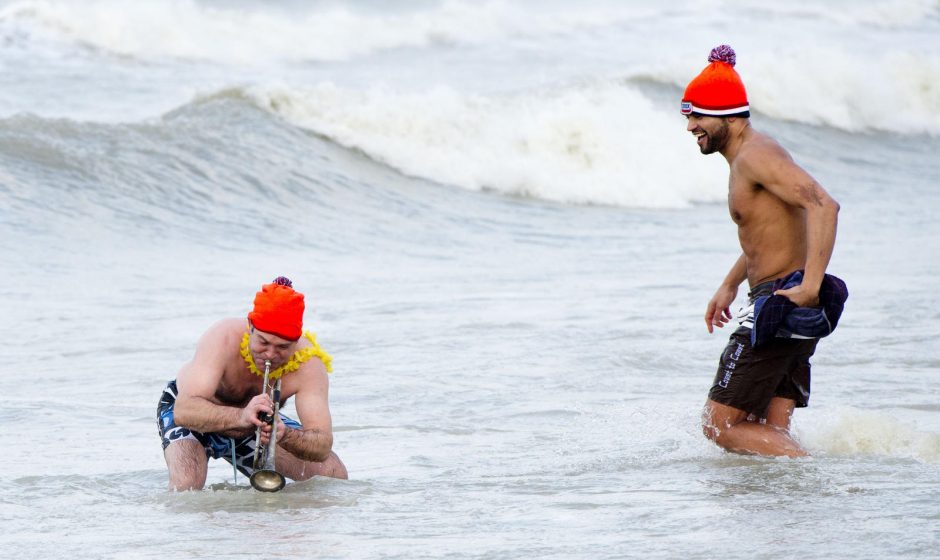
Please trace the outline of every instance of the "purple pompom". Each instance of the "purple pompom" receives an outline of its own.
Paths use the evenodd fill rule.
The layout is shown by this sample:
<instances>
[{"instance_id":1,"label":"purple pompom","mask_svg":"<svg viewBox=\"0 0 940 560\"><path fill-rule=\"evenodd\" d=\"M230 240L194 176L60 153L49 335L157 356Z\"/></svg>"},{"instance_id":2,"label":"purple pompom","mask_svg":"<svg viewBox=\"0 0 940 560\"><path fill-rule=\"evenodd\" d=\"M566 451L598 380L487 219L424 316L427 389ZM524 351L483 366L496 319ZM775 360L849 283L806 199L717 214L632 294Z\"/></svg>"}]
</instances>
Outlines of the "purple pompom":
<instances>
[{"instance_id":1,"label":"purple pompom","mask_svg":"<svg viewBox=\"0 0 940 560\"><path fill-rule=\"evenodd\" d=\"M708 60L709 63L717 61L724 62L734 67L736 63L736 55L734 50L728 45L721 45L712 49L709 55Z\"/></svg>"},{"instance_id":2,"label":"purple pompom","mask_svg":"<svg viewBox=\"0 0 940 560\"><path fill-rule=\"evenodd\" d=\"M292 282L288 278L281 276L279 276L273 280L273 284L285 286L291 288L292 288Z\"/></svg>"}]
</instances>

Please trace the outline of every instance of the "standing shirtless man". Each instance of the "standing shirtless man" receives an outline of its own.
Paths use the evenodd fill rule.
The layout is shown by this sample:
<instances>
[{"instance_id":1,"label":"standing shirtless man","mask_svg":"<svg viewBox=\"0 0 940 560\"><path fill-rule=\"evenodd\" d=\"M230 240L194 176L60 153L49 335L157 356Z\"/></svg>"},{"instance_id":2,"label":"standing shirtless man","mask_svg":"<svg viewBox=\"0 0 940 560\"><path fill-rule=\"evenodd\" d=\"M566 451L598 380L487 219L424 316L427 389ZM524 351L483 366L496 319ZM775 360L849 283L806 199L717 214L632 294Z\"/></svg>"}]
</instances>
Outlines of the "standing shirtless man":
<instances>
[{"instance_id":1,"label":"standing shirtless man","mask_svg":"<svg viewBox=\"0 0 940 560\"><path fill-rule=\"evenodd\" d=\"M262 426L262 443L267 445L271 437L272 426L259 420L259 414L273 415L274 405L269 395L262 393L263 374L266 360L270 362L270 380L282 379L281 404L293 396L300 423L281 414L276 423L276 471L294 480L305 480L317 475L346 479L348 475L344 465L332 450L332 424L328 401L328 373L331 369L331 358L317 343L313 333L303 331L304 296L293 289L290 280L280 276L256 294L253 310L246 319L227 319L214 324L199 340L193 359L182 367L175 380L168 383L159 401L157 419L169 475L169 489L174 490L202 489L206 481L209 457L226 459L247 476L251 476L257 426Z\"/></svg>"},{"instance_id":2,"label":"standing shirtless man","mask_svg":"<svg viewBox=\"0 0 940 560\"><path fill-rule=\"evenodd\" d=\"M789 289L776 291L801 308L819 305L819 292L834 246L839 206L808 173L798 166L777 142L754 129L749 122L749 106L743 83L734 68L735 52L724 44L711 52L708 66L686 87L681 109L703 155L720 152L730 165L729 208L732 220L736 223L742 252L708 304L704 317L709 333L732 320L730 307L742 282L748 280L750 308L758 296L771 294L774 279L782 278L799 269L804 269L803 282ZM816 347L816 339L777 338L759 348L752 348L750 333L753 323L753 311L742 317L722 355L717 374L703 412L704 435L730 452L796 457L807 453L788 433L794 408L807 406L810 390L810 359Z\"/></svg>"}]
</instances>

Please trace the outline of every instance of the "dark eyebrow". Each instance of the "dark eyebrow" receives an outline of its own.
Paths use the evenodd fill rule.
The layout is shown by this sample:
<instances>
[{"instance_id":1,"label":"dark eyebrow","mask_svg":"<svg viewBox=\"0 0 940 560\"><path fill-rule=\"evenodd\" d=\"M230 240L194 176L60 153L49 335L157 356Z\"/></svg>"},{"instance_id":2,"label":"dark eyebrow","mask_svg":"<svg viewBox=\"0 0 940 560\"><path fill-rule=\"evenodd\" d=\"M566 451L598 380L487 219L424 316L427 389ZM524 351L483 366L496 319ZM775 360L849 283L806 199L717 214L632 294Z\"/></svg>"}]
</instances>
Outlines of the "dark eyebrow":
<instances>
[{"instance_id":1,"label":"dark eyebrow","mask_svg":"<svg viewBox=\"0 0 940 560\"><path fill-rule=\"evenodd\" d=\"M266 344L270 344L270 341L264 337L264 336L259 333L258 336L261 341Z\"/></svg>"},{"instance_id":2,"label":"dark eyebrow","mask_svg":"<svg viewBox=\"0 0 940 560\"><path fill-rule=\"evenodd\" d=\"M259 333L258 336L264 344L272 344L278 347L279 348L286 348L290 346L290 343L280 343L276 344L271 341L267 339Z\"/></svg>"}]
</instances>

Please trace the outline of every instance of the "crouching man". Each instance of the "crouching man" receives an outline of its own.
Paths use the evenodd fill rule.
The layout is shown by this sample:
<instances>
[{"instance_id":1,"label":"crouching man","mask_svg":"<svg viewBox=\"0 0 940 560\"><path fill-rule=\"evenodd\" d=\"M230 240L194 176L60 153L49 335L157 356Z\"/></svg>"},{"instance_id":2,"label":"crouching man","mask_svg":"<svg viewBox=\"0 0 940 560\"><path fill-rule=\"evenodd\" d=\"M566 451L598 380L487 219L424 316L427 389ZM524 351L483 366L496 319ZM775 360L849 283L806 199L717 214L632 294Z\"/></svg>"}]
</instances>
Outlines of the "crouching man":
<instances>
[{"instance_id":1,"label":"crouching man","mask_svg":"<svg viewBox=\"0 0 940 560\"><path fill-rule=\"evenodd\" d=\"M246 319L225 319L211 326L198 342L194 356L166 386L158 404L157 419L169 475L169 489L174 490L202 489L206 482L209 458L223 458L247 476L251 476L257 429L261 426L261 441L264 446L270 441L272 429L277 429L276 470L291 480L305 480L317 475L344 479L348 477L346 468L333 450L332 424L328 401L328 373L331 369L331 357L319 346L313 333L303 330L304 296L293 289L290 279L279 277L256 293L253 309ZM274 427L259 420L259 414L272 415L275 407L271 397L262 391L265 362L269 362L269 376L272 383L281 378L281 406L293 396L299 422L281 414Z\"/></svg>"}]
</instances>

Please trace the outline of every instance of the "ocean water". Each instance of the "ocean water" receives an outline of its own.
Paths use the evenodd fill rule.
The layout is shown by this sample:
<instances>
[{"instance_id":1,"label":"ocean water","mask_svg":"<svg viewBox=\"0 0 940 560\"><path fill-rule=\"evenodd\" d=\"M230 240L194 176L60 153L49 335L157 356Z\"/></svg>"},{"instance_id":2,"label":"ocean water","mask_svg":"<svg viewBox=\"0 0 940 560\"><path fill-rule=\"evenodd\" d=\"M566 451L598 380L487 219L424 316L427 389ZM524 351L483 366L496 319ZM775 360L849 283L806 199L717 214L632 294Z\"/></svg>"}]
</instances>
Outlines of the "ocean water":
<instances>
[{"instance_id":1,"label":"ocean water","mask_svg":"<svg viewBox=\"0 0 940 560\"><path fill-rule=\"evenodd\" d=\"M395 2L21 0L0 3L0 247L3 356L0 408L0 551L30 558L936 558L940 556L940 315L934 303L940 260L940 4L933 0L799 2L613 2L414 0ZM677 108L682 89L720 42L735 47L757 127L775 136L843 206L830 271L845 279L852 293L837 333L818 344L810 407L797 411L792 429L813 456L795 461L723 453L700 435L699 414L728 333L707 334L702 318L706 303L739 252L725 203L727 168L722 157L700 155ZM306 324L335 359L330 391L336 450L349 468L350 481L312 479L270 496L257 493L223 461L213 461L204 492L169 493L154 411L162 386L189 357L200 334L218 318L245 315L259 285L285 274L308 296Z\"/></svg>"}]
</instances>

